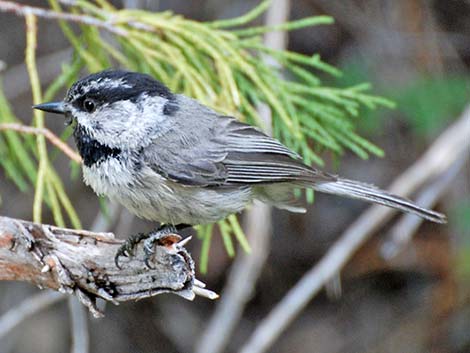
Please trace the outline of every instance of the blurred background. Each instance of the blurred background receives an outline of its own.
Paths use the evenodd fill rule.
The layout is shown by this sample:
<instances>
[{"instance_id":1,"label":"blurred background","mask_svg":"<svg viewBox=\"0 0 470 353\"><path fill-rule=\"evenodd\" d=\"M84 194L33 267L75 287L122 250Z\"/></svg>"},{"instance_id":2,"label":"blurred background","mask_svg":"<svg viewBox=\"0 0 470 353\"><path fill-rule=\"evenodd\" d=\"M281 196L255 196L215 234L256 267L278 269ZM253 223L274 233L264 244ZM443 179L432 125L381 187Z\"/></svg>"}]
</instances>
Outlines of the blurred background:
<instances>
[{"instance_id":1,"label":"blurred background","mask_svg":"<svg viewBox=\"0 0 470 353\"><path fill-rule=\"evenodd\" d=\"M340 79L326 78L331 85L344 86L362 82L373 82L374 92L395 101L398 108L364 113L356 123L362 134L384 149L387 156L364 161L351 154L343 155L340 159L325 155L329 171L385 187L416 161L441 133L459 117L470 100L470 2L462 0L346 0L297 0L291 2L290 19L296 19L312 15L329 14L335 18L335 24L290 32L288 40L288 49L308 54L319 53L325 61L340 68L344 74ZM341 292L333 285L316 297L277 340L269 352L368 353L403 352L470 353L470 165L468 155L463 167L457 169L436 208L449 216L449 225L422 224L399 254L390 260L384 260L381 250L393 222L383 226L347 265L341 276ZM267 259L245 309L234 331L227 339L226 352L236 352L248 338L259 322L300 278L326 253L331 245L368 205L318 193L306 216L273 210L273 231L265 250ZM88 318L91 352L194 352L218 304L201 298L191 303L172 295L162 295L144 301L107 307L105 319ZM25 321L0 340L0 353L49 353L69 351L72 340L67 300L60 300ZM25 45L24 19L0 12L0 59L6 66L1 75L5 92L18 116L29 122L32 102L28 76L23 62ZM114 1L117 6L134 7L158 11L170 10L196 20L210 20L239 16L252 8L259 2L243 0ZM56 22L41 20L38 50L39 72L43 83L49 83L60 73L60 63L70 58L71 50ZM223 296L234 260L227 256L220 238L216 236L212 242L208 273L197 276ZM0 174L1 201L0 215L31 219L33 193L19 193L13 184ZM68 182L67 188L87 230L99 221L99 199L77 178ZM17 283L0 283L0 315L39 291L30 285ZM121 235L151 230L154 225L137 220L125 211L111 206L115 215L111 230ZM49 127L59 135L64 127L62 120L46 120ZM200 242L196 239L188 246L195 260L199 258ZM65 157L56 164L64 175L70 175ZM29 0L20 3L47 7L46 2Z\"/></svg>"}]
</instances>

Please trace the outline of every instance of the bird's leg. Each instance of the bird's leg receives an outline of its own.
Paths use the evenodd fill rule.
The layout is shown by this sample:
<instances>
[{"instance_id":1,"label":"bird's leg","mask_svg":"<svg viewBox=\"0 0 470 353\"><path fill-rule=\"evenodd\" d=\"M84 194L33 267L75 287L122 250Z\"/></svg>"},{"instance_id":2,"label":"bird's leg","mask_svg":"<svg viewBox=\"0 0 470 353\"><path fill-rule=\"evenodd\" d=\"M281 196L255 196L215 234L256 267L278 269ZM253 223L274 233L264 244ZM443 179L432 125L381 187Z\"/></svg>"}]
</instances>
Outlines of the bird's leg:
<instances>
[{"instance_id":1,"label":"bird's leg","mask_svg":"<svg viewBox=\"0 0 470 353\"><path fill-rule=\"evenodd\" d=\"M176 225L176 226L164 224L149 233L140 233L130 236L121 247L120 247L115 256L115 263L117 268L121 269L121 266L119 264L119 258L123 256L126 257L132 257L134 254L134 250L138 244L144 240L144 248L145 256L144 261L148 268L151 268L149 261L151 256L154 252L154 245L162 236L170 234L186 228L191 226L184 224Z\"/></svg>"},{"instance_id":2,"label":"bird's leg","mask_svg":"<svg viewBox=\"0 0 470 353\"><path fill-rule=\"evenodd\" d=\"M151 257L154 253L154 247L157 242L161 238L166 235L175 233L186 228L190 227L190 225L184 224L180 224L176 225L163 225L154 231L150 232L144 241L145 263L148 268L152 268L149 261Z\"/></svg>"},{"instance_id":3,"label":"bird's leg","mask_svg":"<svg viewBox=\"0 0 470 353\"><path fill-rule=\"evenodd\" d=\"M150 235L150 233L136 233L138 234L131 235L118 250L116 253L114 260L116 265L120 270L122 268L119 264L119 259L121 256L128 257L132 257L134 254L134 250L137 245L138 244L143 240L148 238Z\"/></svg>"}]
</instances>

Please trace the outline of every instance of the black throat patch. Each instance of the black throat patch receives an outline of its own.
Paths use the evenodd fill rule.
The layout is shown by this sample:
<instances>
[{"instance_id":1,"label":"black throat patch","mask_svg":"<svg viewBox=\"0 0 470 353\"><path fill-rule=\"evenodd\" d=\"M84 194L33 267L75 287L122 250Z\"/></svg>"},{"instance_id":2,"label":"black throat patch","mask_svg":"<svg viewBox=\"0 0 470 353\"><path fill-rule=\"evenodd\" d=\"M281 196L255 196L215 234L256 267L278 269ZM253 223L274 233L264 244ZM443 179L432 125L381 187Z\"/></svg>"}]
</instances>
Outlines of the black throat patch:
<instances>
[{"instance_id":1,"label":"black throat patch","mask_svg":"<svg viewBox=\"0 0 470 353\"><path fill-rule=\"evenodd\" d=\"M110 158L116 158L120 156L121 152L120 148L112 148L101 143L94 139L90 136L85 128L77 124L74 129L74 133L73 134L79 153L83 159L84 165L90 167L97 163L100 163Z\"/></svg>"}]
</instances>

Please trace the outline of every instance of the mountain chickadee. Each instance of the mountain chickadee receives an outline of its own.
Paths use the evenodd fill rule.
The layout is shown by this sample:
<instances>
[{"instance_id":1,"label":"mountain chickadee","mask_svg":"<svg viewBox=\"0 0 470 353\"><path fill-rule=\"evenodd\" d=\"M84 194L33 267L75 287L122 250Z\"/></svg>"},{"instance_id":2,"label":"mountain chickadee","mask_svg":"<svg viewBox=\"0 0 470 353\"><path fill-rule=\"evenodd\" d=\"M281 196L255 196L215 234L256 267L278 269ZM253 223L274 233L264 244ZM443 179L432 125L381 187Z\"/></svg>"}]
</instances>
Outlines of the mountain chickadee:
<instances>
[{"instance_id":1,"label":"mountain chickadee","mask_svg":"<svg viewBox=\"0 0 470 353\"><path fill-rule=\"evenodd\" d=\"M165 224L152 234L130 238L116 256L116 265L120 255L128 256L137 242L144 238L147 257L151 254L154 243L163 232L174 231L185 226L216 222L233 213L240 212L255 199L292 212L305 212L304 208L299 207L292 202L292 190L299 187L371 202L413 213L432 222L446 223L445 215L418 206L406 199L391 194L370 185L346 179L314 169L304 164L298 154L256 128L238 121L234 118L221 115L193 99L171 92L165 85L145 74L118 70L108 70L90 75L74 83L63 101L40 104L33 107L47 112L62 114L68 119L68 125L75 121L74 138L83 162L83 179L98 195L105 195L123 205L139 217Z\"/></svg>"}]
</instances>

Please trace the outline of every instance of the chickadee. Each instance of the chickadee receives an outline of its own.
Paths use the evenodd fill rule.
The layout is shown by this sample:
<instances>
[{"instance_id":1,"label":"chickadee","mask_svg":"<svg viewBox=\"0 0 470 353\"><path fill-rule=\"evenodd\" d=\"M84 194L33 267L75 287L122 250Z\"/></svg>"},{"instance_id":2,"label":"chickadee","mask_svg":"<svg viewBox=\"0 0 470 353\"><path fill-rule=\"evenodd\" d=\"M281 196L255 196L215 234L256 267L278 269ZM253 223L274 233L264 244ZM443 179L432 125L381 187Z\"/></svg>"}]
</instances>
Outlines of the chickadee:
<instances>
[{"instance_id":1,"label":"chickadee","mask_svg":"<svg viewBox=\"0 0 470 353\"><path fill-rule=\"evenodd\" d=\"M216 222L231 214L240 212L255 199L292 212L306 212L304 208L299 207L292 201L292 190L300 187L375 203L412 213L433 222L446 223L446 215L420 207L410 201L367 184L343 178L317 170L303 163L299 155L254 127L240 122L234 118L222 115L194 100L183 95L173 93L162 83L145 74L118 70L109 70L89 75L73 84L63 101L39 104L32 107L48 112L62 114L75 124L73 136L82 159L84 181L99 195L105 195L123 205L138 217L166 224L151 235L146 235L145 248L150 253L159 234L184 225L196 225ZM116 256L116 264L120 255L128 255L139 239L130 239Z\"/></svg>"}]
</instances>

